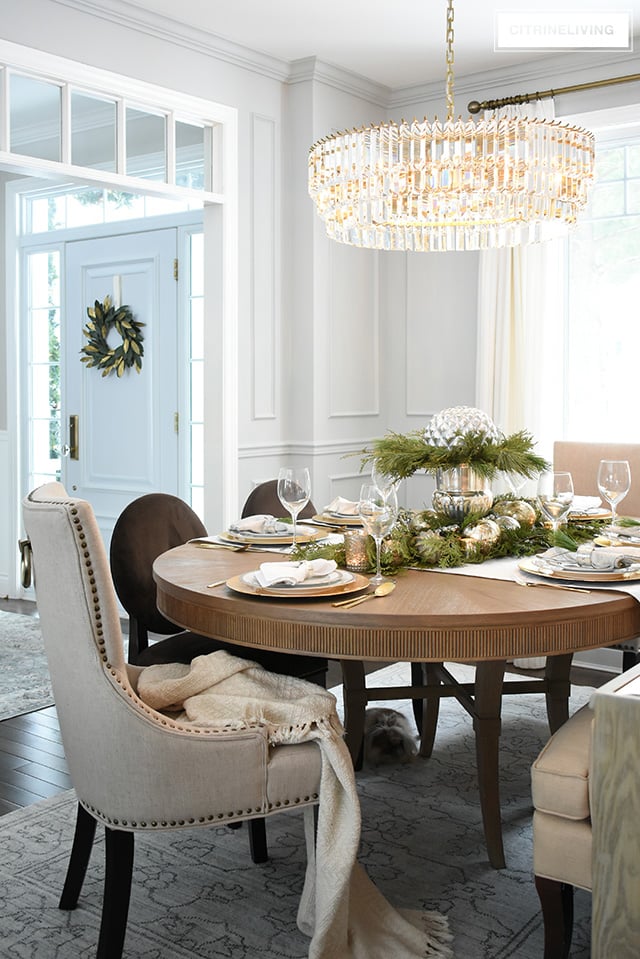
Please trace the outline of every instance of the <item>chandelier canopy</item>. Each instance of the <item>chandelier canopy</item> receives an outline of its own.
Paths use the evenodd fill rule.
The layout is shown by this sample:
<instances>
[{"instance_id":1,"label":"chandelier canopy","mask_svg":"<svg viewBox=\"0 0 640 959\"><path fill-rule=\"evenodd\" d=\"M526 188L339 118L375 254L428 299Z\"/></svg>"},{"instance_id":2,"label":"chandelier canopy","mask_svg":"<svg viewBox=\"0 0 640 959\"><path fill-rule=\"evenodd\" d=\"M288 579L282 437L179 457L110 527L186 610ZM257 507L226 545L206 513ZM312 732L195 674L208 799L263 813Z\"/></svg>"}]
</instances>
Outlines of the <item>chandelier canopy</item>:
<instances>
[{"instance_id":1,"label":"chandelier canopy","mask_svg":"<svg viewBox=\"0 0 640 959\"><path fill-rule=\"evenodd\" d=\"M481 121L454 119L453 80L453 0L447 0L447 120L387 122L327 136L310 147L308 185L310 195L330 237L343 243L379 250L424 251L474 250L505 247L544 239L571 226L587 200L587 188L594 175L594 135L587 130L553 121L520 117L494 117Z\"/></svg>"}]
</instances>

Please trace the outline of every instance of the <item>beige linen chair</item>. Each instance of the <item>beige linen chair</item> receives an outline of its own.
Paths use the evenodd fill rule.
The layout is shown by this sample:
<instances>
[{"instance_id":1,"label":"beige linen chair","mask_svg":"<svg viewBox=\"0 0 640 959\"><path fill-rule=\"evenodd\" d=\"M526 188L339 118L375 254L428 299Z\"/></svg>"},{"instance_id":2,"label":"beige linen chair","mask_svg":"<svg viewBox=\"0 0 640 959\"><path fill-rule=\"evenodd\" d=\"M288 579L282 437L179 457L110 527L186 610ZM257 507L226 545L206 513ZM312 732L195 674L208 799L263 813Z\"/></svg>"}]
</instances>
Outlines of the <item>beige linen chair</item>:
<instances>
[{"instance_id":1,"label":"beige linen chair","mask_svg":"<svg viewBox=\"0 0 640 959\"><path fill-rule=\"evenodd\" d=\"M31 543L37 603L66 758L79 805L76 832L59 908L74 909L80 895L97 822L104 824L106 860L103 911L97 951L97 959L121 959L130 897L135 831L177 829L239 822L317 803L320 777L320 752L315 743L269 747L263 728L231 732L194 727L171 720L145 705L135 693L140 668L125 662L117 603L102 538L90 504L68 497L62 485L52 482L31 493L23 502L24 524Z\"/></svg>"},{"instance_id":2,"label":"beige linen chair","mask_svg":"<svg viewBox=\"0 0 640 959\"><path fill-rule=\"evenodd\" d=\"M597 481L599 463L601 459L628 460L631 472L631 487L629 492L619 505L618 514L640 518L640 444L604 443L568 441L555 441L553 454L554 469L570 471L572 475L575 495L600 496ZM611 647L622 651L623 656L622 669L627 670L638 663L639 643L637 638Z\"/></svg>"},{"instance_id":3,"label":"beige linen chair","mask_svg":"<svg viewBox=\"0 0 640 959\"><path fill-rule=\"evenodd\" d=\"M636 959L640 940L640 870L638 866L640 839L637 826L640 810L637 769L640 756L640 665L605 684L594 696L590 705L579 710L553 735L532 766L534 876L544 919L544 959L565 959L569 956L572 934L574 887L593 892L592 959ZM634 686L635 696L621 693Z\"/></svg>"}]
</instances>

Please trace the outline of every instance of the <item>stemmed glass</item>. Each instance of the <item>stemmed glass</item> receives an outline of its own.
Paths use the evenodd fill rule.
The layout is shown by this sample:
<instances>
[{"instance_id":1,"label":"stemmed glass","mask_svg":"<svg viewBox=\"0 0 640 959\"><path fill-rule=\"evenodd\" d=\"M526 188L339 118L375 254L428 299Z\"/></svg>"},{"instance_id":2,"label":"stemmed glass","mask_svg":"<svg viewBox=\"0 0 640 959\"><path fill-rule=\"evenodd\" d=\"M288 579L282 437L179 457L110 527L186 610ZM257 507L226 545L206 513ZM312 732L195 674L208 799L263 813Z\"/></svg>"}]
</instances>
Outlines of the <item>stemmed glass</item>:
<instances>
[{"instance_id":1,"label":"stemmed glass","mask_svg":"<svg viewBox=\"0 0 640 959\"><path fill-rule=\"evenodd\" d=\"M571 507L574 493L571 472L549 471L541 474L539 478L537 496L539 504L543 512L551 522L553 533L557 532L561 522L565 519Z\"/></svg>"},{"instance_id":2,"label":"stemmed glass","mask_svg":"<svg viewBox=\"0 0 640 959\"><path fill-rule=\"evenodd\" d=\"M309 468L281 468L278 475L277 492L280 501L286 510L291 514L293 522L293 528L292 551L296 548L297 516L309 501L311 488Z\"/></svg>"},{"instance_id":3,"label":"stemmed glass","mask_svg":"<svg viewBox=\"0 0 640 959\"><path fill-rule=\"evenodd\" d=\"M391 493L396 493L401 480L395 478L382 472L375 464L372 469L371 481L381 492L386 497Z\"/></svg>"},{"instance_id":4,"label":"stemmed glass","mask_svg":"<svg viewBox=\"0 0 640 959\"><path fill-rule=\"evenodd\" d=\"M396 522L398 510L397 496L394 488L383 492L374 484L364 484L361 488L358 506L358 514L366 531L373 537L376 547L376 573L370 580L370 584L377 585L384 581L381 571L381 547L383 539L387 536Z\"/></svg>"},{"instance_id":5,"label":"stemmed glass","mask_svg":"<svg viewBox=\"0 0 640 959\"><path fill-rule=\"evenodd\" d=\"M630 491L631 479L630 466L628 461L600 460L597 479L599 491L611 506L611 525L614 526L616 522L616 506L626 495Z\"/></svg>"}]
</instances>

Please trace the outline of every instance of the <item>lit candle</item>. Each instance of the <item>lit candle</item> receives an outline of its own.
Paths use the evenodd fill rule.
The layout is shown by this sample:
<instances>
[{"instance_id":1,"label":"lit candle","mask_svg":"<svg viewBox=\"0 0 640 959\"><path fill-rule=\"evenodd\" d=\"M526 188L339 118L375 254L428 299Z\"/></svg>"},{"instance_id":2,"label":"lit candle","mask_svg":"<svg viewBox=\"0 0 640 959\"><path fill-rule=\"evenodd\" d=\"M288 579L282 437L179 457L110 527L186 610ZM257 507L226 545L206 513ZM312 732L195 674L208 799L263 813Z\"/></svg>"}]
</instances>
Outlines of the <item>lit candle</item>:
<instances>
[{"instance_id":1,"label":"lit candle","mask_svg":"<svg viewBox=\"0 0 640 959\"><path fill-rule=\"evenodd\" d=\"M344 540L347 569L355 571L362 571L369 569L369 562L367 553L367 549L369 536L364 530L358 529L353 529L344 531Z\"/></svg>"}]
</instances>

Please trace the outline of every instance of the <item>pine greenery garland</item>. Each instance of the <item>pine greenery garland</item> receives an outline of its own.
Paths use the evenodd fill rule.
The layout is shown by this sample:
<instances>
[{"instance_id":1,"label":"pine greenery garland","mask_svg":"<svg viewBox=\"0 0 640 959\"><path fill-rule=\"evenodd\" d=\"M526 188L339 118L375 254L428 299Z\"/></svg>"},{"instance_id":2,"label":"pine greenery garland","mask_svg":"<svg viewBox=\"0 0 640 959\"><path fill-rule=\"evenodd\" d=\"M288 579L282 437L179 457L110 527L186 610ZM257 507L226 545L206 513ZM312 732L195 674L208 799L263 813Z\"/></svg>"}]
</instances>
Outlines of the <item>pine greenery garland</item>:
<instances>
[{"instance_id":1,"label":"pine greenery garland","mask_svg":"<svg viewBox=\"0 0 640 959\"><path fill-rule=\"evenodd\" d=\"M483 478L491 480L499 471L531 478L549 467L546 460L532 452L533 440L530 434L525 431L515 433L497 442L487 439L485 434L473 431L461 434L452 446L435 446L425 442L422 431L415 431L405 434L389 432L383 438L375 440L370 448L361 451L363 465L374 464L383 474L398 479L406 478L421 470L432 474L438 469L450 469L458 466L467 465Z\"/></svg>"}]
</instances>

